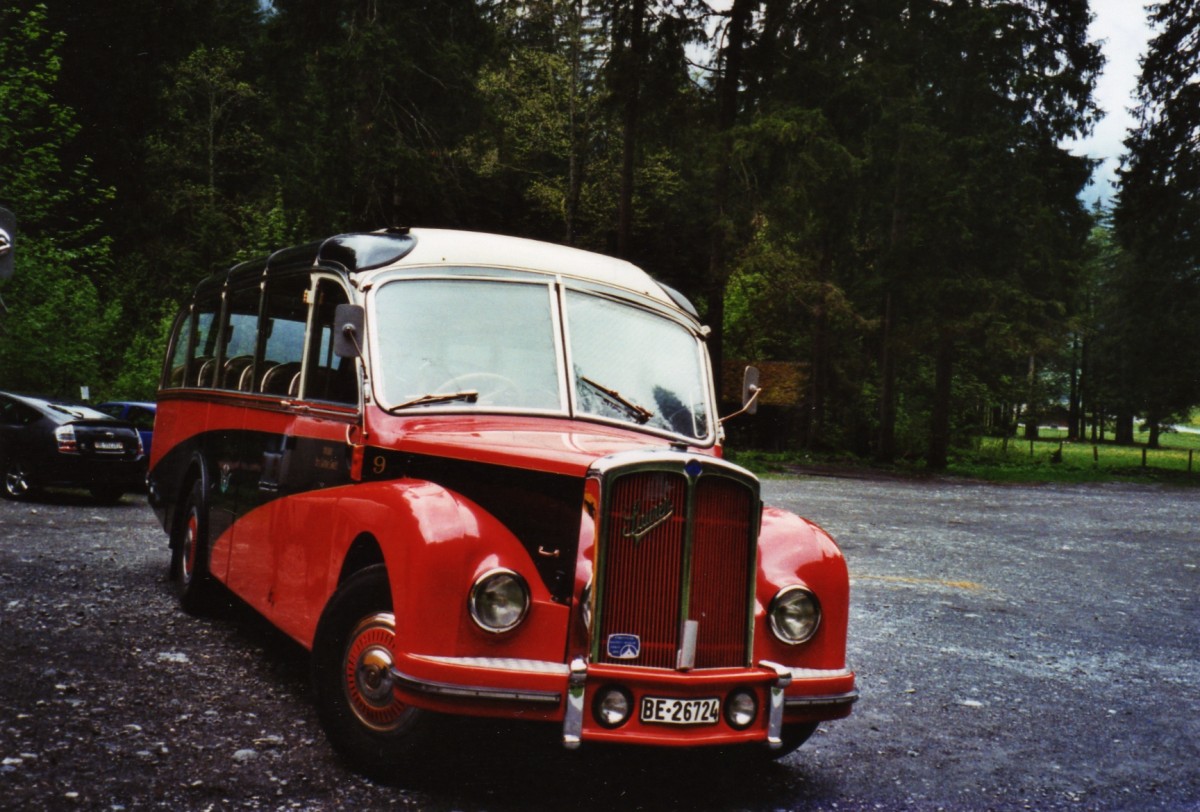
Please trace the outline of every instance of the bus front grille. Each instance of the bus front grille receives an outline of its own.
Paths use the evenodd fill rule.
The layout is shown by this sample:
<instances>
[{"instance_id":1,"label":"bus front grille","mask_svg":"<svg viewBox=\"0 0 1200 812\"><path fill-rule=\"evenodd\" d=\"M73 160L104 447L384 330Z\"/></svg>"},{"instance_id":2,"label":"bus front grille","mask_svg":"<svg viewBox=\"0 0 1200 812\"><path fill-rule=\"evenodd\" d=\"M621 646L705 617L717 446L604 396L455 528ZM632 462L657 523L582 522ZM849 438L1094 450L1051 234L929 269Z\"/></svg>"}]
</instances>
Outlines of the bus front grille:
<instances>
[{"instance_id":1,"label":"bus front grille","mask_svg":"<svg viewBox=\"0 0 1200 812\"><path fill-rule=\"evenodd\" d=\"M756 483L752 478L731 475L721 466L633 466L628 470L610 471L602 483L602 504L596 550L597 582L594 661L665 669L745 667L750 663L759 503ZM695 628L695 648L681 658L688 620Z\"/></svg>"}]
</instances>

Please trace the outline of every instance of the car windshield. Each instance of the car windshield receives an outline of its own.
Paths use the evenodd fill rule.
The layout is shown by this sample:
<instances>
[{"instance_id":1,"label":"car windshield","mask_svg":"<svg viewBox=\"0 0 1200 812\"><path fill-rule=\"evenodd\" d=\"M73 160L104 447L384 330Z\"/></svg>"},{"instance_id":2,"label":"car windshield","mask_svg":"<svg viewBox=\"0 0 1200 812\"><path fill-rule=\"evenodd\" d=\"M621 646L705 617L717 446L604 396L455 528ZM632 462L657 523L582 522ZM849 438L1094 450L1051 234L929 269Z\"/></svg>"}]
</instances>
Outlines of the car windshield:
<instances>
[{"instance_id":1,"label":"car windshield","mask_svg":"<svg viewBox=\"0 0 1200 812\"><path fill-rule=\"evenodd\" d=\"M693 333L680 323L615 298L573 289L566 292L563 319L557 318L557 296L548 281L441 278L390 281L378 288L374 303L372 331L376 348L376 384L383 407L397 413L434 408L563 412L637 425L698 440L710 434L707 376L702 347ZM560 339L569 335L569 347Z\"/></svg>"}]
</instances>

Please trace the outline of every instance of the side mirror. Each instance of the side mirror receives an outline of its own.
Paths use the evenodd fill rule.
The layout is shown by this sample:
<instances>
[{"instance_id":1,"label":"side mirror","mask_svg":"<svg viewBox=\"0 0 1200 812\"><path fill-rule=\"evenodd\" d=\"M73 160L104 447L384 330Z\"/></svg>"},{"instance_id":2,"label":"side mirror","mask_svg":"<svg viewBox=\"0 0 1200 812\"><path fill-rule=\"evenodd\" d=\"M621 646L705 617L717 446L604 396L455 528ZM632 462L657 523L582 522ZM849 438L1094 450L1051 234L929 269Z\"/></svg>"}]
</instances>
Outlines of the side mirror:
<instances>
[{"instance_id":1,"label":"side mirror","mask_svg":"<svg viewBox=\"0 0 1200 812\"><path fill-rule=\"evenodd\" d=\"M334 354L342 358L357 358L362 356L362 337L364 330L364 310L360 305L340 304L335 307L334 326Z\"/></svg>"},{"instance_id":2,"label":"side mirror","mask_svg":"<svg viewBox=\"0 0 1200 812\"><path fill-rule=\"evenodd\" d=\"M746 414L756 414L759 397L763 391L759 385L760 372L755 366L749 366L744 369L741 394L742 406L738 411L721 418L718 422L722 424L736 417Z\"/></svg>"},{"instance_id":3,"label":"side mirror","mask_svg":"<svg viewBox=\"0 0 1200 812\"><path fill-rule=\"evenodd\" d=\"M759 385L760 375L758 368L751 366L747 366L744 371L742 385L742 392L741 399L743 412L752 415L757 413L758 398L762 391Z\"/></svg>"},{"instance_id":4,"label":"side mirror","mask_svg":"<svg viewBox=\"0 0 1200 812\"><path fill-rule=\"evenodd\" d=\"M0 280L8 279L13 274L14 268L13 245L16 232L16 221L13 213L4 208L0 208Z\"/></svg>"}]
</instances>

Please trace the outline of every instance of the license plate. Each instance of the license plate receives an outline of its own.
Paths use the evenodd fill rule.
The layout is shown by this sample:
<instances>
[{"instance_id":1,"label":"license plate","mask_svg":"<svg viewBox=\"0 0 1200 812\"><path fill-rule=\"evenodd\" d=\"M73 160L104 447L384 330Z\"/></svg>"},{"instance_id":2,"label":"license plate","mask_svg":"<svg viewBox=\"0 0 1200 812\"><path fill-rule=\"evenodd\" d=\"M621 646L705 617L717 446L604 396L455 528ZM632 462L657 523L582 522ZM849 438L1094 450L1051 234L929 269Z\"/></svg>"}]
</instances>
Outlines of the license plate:
<instances>
[{"instance_id":1,"label":"license plate","mask_svg":"<svg viewBox=\"0 0 1200 812\"><path fill-rule=\"evenodd\" d=\"M641 699L640 708L640 719L642 723L677 725L700 725L717 724L720 713L720 700L716 698L687 699L654 697L646 696Z\"/></svg>"},{"instance_id":2,"label":"license plate","mask_svg":"<svg viewBox=\"0 0 1200 812\"><path fill-rule=\"evenodd\" d=\"M124 445L118 441L96 441L94 446L97 451L124 451Z\"/></svg>"}]
</instances>

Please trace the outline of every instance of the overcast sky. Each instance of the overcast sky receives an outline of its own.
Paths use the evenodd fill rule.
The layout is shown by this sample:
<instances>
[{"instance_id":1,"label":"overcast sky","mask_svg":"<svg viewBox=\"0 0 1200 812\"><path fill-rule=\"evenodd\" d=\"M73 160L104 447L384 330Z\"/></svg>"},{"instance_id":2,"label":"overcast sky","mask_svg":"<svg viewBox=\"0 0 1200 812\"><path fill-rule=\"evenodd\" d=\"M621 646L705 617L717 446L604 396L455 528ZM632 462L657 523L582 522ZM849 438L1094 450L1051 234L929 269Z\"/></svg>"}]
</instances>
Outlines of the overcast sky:
<instances>
[{"instance_id":1,"label":"overcast sky","mask_svg":"<svg viewBox=\"0 0 1200 812\"><path fill-rule=\"evenodd\" d=\"M1096 89L1096 98L1099 105L1107 114L1096 127L1093 135L1075 144L1072 151L1105 161L1096 171L1092 185L1086 189L1083 196L1090 206L1097 199L1108 201L1113 193L1112 185L1126 132L1132 121L1127 111L1134 104L1132 94L1136 87L1139 57L1144 53L1150 35L1142 0L1091 0L1091 8L1095 17L1090 30L1091 39L1102 41L1106 63Z\"/></svg>"}]
</instances>

